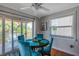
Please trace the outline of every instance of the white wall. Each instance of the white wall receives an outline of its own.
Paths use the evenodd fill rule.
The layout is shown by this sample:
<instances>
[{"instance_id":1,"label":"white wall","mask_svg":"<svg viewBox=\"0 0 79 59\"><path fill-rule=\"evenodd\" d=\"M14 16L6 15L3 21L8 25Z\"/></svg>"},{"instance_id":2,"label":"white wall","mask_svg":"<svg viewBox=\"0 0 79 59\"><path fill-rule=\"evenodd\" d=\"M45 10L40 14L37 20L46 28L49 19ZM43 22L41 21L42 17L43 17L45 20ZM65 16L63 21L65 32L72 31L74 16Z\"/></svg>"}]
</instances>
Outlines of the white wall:
<instances>
[{"instance_id":1,"label":"white wall","mask_svg":"<svg viewBox=\"0 0 79 59\"><path fill-rule=\"evenodd\" d=\"M73 31L74 35L74 39L66 38L58 37L54 37L54 41L52 47L53 48L55 48L62 51L66 52L70 54L77 55L79 55L79 35L78 37L79 33L79 25L78 27L79 23L79 7L74 8L70 9L60 12L56 13L55 13L51 15L43 17L41 19L42 22L48 22L48 30L43 32L45 37L46 38L49 39L50 32L49 29L50 24L49 21L50 20L54 18L60 17L72 14L74 15L74 19L73 28L74 33ZM76 43L75 39L76 41L76 29L77 31L77 37L78 41ZM70 45L74 45L74 48L70 48ZM76 25L76 23L77 23L77 24ZM47 38L47 37L48 37L49 38Z\"/></svg>"},{"instance_id":2,"label":"white wall","mask_svg":"<svg viewBox=\"0 0 79 59\"><path fill-rule=\"evenodd\" d=\"M39 33L40 31L40 26L41 22L39 18L37 18L36 21L36 33Z\"/></svg>"}]
</instances>

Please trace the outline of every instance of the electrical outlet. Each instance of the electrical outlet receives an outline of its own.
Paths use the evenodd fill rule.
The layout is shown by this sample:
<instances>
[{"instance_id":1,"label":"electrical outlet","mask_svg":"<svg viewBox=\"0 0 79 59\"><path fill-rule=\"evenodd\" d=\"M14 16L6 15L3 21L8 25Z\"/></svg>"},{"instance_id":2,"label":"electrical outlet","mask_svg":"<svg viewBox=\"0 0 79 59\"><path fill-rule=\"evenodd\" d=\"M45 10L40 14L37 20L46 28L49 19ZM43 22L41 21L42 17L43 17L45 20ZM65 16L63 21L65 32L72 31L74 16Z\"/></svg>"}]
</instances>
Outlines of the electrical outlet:
<instances>
[{"instance_id":1,"label":"electrical outlet","mask_svg":"<svg viewBox=\"0 0 79 59\"><path fill-rule=\"evenodd\" d=\"M74 48L74 45L70 45L70 48Z\"/></svg>"}]
</instances>

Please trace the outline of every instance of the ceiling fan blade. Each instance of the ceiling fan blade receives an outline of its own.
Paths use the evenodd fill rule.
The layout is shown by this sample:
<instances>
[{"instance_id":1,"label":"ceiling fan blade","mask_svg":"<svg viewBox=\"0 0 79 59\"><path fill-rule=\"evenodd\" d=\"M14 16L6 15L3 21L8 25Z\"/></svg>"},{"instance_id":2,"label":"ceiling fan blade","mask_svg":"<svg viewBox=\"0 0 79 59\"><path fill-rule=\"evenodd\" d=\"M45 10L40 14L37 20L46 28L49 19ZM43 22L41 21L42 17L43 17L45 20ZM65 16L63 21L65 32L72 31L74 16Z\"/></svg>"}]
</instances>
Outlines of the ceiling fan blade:
<instances>
[{"instance_id":1,"label":"ceiling fan blade","mask_svg":"<svg viewBox=\"0 0 79 59\"><path fill-rule=\"evenodd\" d=\"M31 4L30 6L21 8L21 10L25 10L31 8L32 6Z\"/></svg>"},{"instance_id":2,"label":"ceiling fan blade","mask_svg":"<svg viewBox=\"0 0 79 59\"><path fill-rule=\"evenodd\" d=\"M44 7L40 6L41 7L38 9L42 9L46 11L48 11L50 10Z\"/></svg>"},{"instance_id":3,"label":"ceiling fan blade","mask_svg":"<svg viewBox=\"0 0 79 59\"><path fill-rule=\"evenodd\" d=\"M37 10L33 7L32 6L32 10L35 15L37 14Z\"/></svg>"},{"instance_id":4,"label":"ceiling fan blade","mask_svg":"<svg viewBox=\"0 0 79 59\"><path fill-rule=\"evenodd\" d=\"M30 8L32 7L25 7L21 8L21 10L25 10Z\"/></svg>"}]
</instances>

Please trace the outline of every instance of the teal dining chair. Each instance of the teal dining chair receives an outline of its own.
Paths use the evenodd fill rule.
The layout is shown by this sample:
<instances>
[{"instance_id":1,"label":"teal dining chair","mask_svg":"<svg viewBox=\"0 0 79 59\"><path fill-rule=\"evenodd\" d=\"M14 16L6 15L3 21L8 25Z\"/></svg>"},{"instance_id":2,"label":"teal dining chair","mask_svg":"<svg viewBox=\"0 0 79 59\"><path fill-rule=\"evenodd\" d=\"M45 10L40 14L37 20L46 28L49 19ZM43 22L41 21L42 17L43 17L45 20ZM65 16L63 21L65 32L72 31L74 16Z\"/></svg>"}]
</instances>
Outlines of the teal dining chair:
<instances>
[{"instance_id":1,"label":"teal dining chair","mask_svg":"<svg viewBox=\"0 0 79 59\"><path fill-rule=\"evenodd\" d=\"M18 43L18 45L21 57L22 56L40 56L42 55L38 52L32 51L32 50L29 43L27 42L25 42L21 40L19 40Z\"/></svg>"},{"instance_id":2,"label":"teal dining chair","mask_svg":"<svg viewBox=\"0 0 79 59\"><path fill-rule=\"evenodd\" d=\"M19 37L18 35L18 40L20 40L24 41L24 35L20 35Z\"/></svg>"},{"instance_id":3,"label":"teal dining chair","mask_svg":"<svg viewBox=\"0 0 79 59\"><path fill-rule=\"evenodd\" d=\"M44 53L45 55L49 55L50 57L51 53L50 55L51 52L53 40L53 38L51 38L51 40L48 46L44 48Z\"/></svg>"},{"instance_id":4,"label":"teal dining chair","mask_svg":"<svg viewBox=\"0 0 79 59\"><path fill-rule=\"evenodd\" d=\"M50 54L52 47L53 39L52 37L49 43L46 47L45 46L42 51L42 49L40 49L37 51L40 52L44 55L50 55L48 56L52 55Z\"/></svg>"},{"instance_id":5,"label":"teal dining chair","mask_svg":"<svg viewBox=\"0 0 79 59\"><path fill-rule=\"evenodd\" d=\"M38 40L42 40L43 38L43 34L36 34L36 37L34 37Z\"/></svg>"}]
</instances>

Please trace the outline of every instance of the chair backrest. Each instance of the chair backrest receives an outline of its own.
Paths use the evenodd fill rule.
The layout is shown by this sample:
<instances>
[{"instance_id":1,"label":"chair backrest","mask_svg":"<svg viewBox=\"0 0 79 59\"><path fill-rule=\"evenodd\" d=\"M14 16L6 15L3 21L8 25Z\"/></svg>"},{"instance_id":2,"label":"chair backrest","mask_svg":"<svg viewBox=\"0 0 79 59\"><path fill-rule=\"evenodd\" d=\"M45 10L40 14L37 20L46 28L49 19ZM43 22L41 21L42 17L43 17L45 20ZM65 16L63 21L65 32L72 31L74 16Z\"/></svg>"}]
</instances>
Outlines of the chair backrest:
<instances>
[{"instance_id":1,"label":"chair backrest","mask_svg":"<svg viewBox=\"0 0 79 59\"><path fill-rule=\"evenodd\" d=\"M18 41L19 42L18 46L19 46L20 55L23 56L31 56L31 50L30 46L28 42Z\"/></svg>"},{"instance_id":2,"label":"chair backrest","mask_svg":"<svg viewBox=\"0 0 79 59\"><path fill-rule=\"evenodd\" d=\"M51 38L50 47L52 47L53 39L54 38Z\"/></svg>"},{"instance_id":3,"label":"chair backrest","mask_svg":"<svg viewBox=\"0 0 79 59\"><path fill-rule=\"evenodd\" d=\"M22 36L18 36L18 40L20 40L24 41L24 35L20 35Z\"/></svg>"},{"instance_id":4,"label":"chair backrest","mask_svg":"<svg viewBox=\"0 0 79 59\"><path fill-rule=\"evenodd\" d=\"M43 34L37 34L36 37L38 40L42 40L43 38Z\"/></svg>"},{"instance_id":5,"label":"chair backrest","mask_svg":"<svg viewBox=\"0 0 79 59\"><path fill-rule=\"evenodd\" d=\"M50 52L52 48L53 38L51 38L49 45L49 52Z\"/></svg>"}]
</instances>

